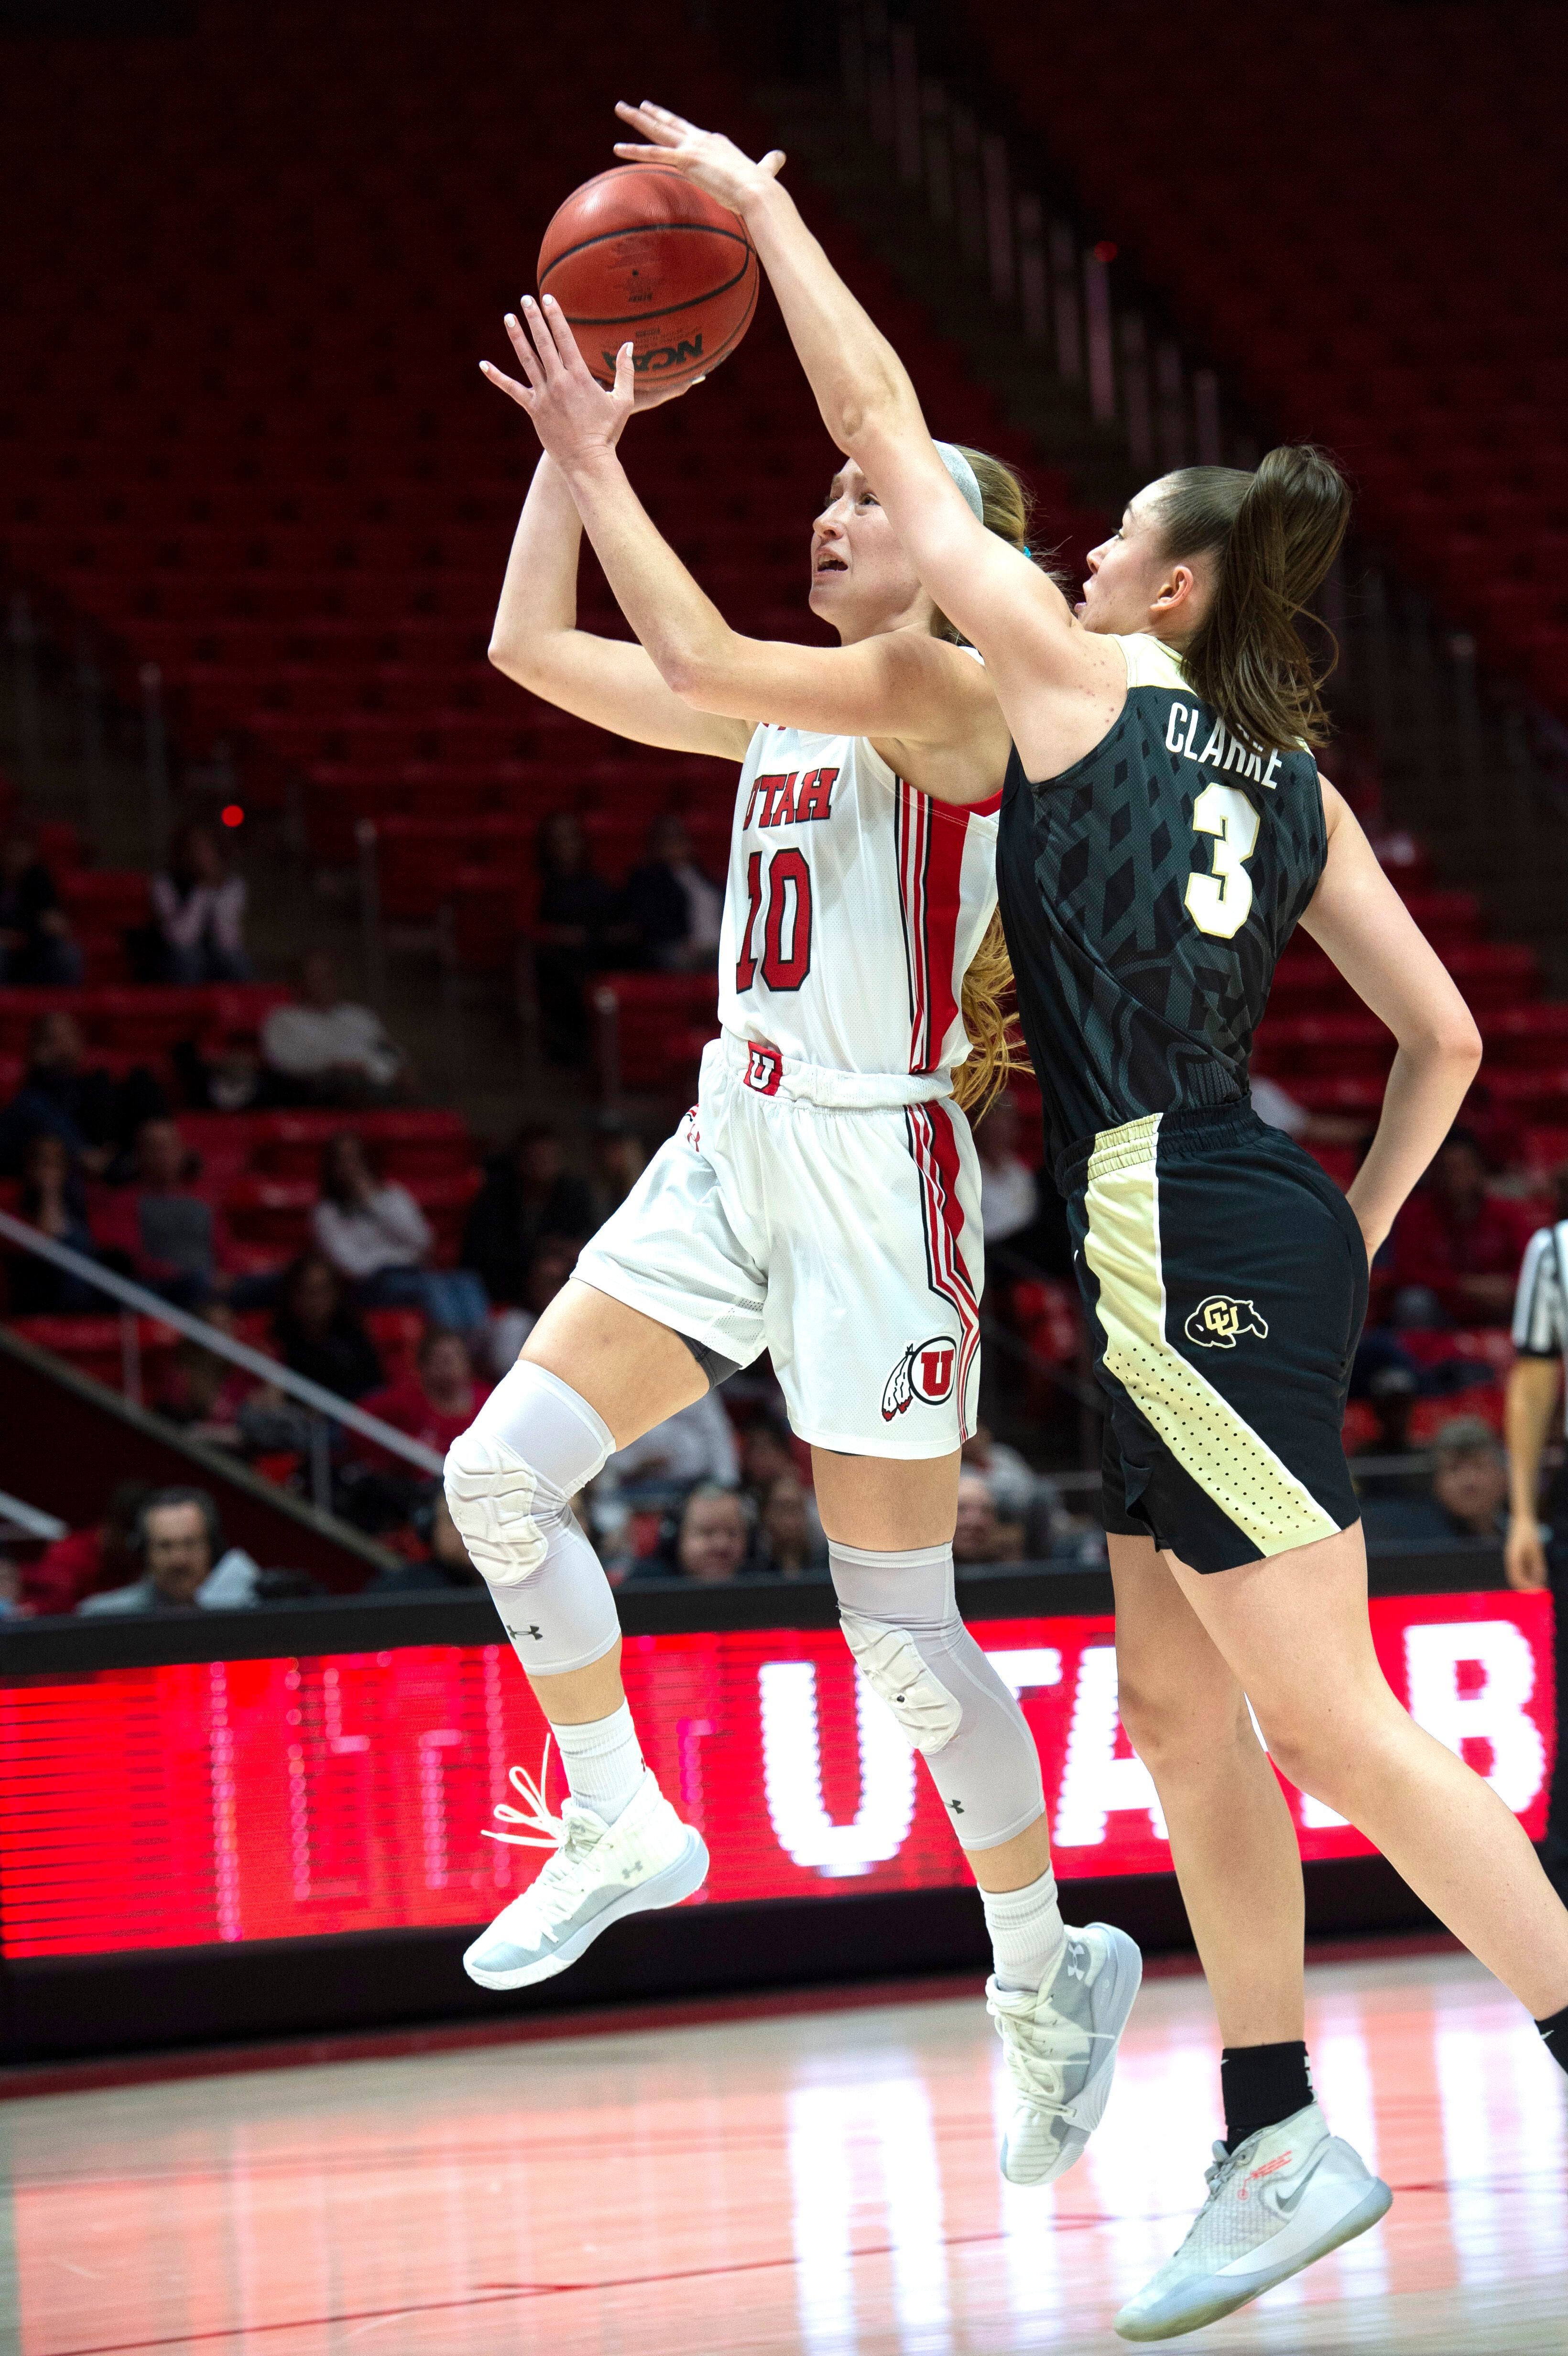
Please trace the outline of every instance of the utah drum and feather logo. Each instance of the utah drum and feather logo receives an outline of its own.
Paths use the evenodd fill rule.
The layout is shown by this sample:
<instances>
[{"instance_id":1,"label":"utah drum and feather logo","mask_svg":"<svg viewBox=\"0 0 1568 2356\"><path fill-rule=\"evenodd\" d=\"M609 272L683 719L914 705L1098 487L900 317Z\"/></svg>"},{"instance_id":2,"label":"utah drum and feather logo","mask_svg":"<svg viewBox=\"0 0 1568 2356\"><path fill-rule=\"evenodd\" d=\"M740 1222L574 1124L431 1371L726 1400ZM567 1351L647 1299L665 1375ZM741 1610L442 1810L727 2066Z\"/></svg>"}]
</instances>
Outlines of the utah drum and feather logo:
<instances>
[{"instance_id":1,"label":"utah drum and feather logo","mask_svg":"<svg viewBox=\"0 0 1568 2356\"><path fill-rule=\"evenodd\" d=\"M882 1416L887 1421L906 1411L912 1400L930 1405L942 1404L952 1393L958 1344L948 1337L938 1336L909 1346L890 1376L883 1393Z\"/></svg>"},{"instance_id":2,"label":"utah drum and feather logo","mask_svg":"<svg viewBox=\"0 0 1568 2356\"><path fill-rule=\"evenodd\" d=\"M1270 1328L1251 1300L1216 1293L1204 1299L1189 1316L1183 1328L1187 1339L1200 1346L1232 1349L1240 1336L1252 1335L1266 1340Z\"/></svg>"}]
</instances>

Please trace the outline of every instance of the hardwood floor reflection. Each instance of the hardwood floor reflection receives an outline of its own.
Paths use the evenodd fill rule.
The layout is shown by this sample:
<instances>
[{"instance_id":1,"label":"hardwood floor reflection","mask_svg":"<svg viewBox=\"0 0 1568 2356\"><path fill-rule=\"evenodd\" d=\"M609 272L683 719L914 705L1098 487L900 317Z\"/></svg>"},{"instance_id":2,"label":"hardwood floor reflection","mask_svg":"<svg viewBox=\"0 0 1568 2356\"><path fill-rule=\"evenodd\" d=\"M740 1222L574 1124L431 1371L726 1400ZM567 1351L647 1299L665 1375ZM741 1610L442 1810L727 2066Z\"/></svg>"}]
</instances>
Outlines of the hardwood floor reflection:
<instances>
[{"instance_id":1,"label":"hardwood floor reflection","mask_svg":"<svg viewBox=\"0 0 1568 2356\"><path fill-rule=\"evenodd\" d=\"M1216 2042L1201 1982L1167 1978L1145 1987L1106 2122L1075 2172L1043 2194L1004 2187L995 2167L997 2123L1008 2098L980 1998L636 2032L44 2097L6 2105L16 2349L24 2356L237 2356L486 2355L526 2349L570 2356L963 2356L1115 2349L1109 2317L1179 2240L1198 2201L1216 2117ZM1207 2350L1296 2356L1371 2349L1396 2356L1507 2356L1568 2347L1568 2084L1512 2000L1464 1959L1426 1957L1316 1970L1310 2030L1316 2082L1331 2120L1395 2186L1396 2207L1382 2228L1191 2343Z\"/></svg>"}]
</instances>

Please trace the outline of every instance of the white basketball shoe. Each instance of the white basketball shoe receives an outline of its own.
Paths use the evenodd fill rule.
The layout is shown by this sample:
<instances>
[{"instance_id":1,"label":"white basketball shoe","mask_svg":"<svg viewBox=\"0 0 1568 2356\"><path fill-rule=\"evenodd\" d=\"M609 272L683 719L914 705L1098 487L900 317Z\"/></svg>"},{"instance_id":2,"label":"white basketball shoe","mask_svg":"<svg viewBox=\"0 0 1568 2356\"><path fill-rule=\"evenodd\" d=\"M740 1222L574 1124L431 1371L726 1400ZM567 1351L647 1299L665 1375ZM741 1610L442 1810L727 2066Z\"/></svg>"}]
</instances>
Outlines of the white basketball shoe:
<instances>
[{"instance_id":1,"label":"white basketball shoe","mask_svg":"<svg viewBox=\"0 0 1568 2356\"><path fill-rule=\"evenodd\" d=\"M709 1870L709 1852L699 1834L683 1822L660 1791L652 1770L645 1770L636 1793L613 1824L607 1824L591 1807L569 1797L557 1817L547 1807L540 1783L516 1767L510 1778L527 1804L522 1811L501 1803L496 1814L535 1829L520 1833L488 1834L489 1837L555 1851L528 1889L505 1908L464 1954L464 1969L473 1980L491 1989L513 1989L545 1980L567 1969L606 1928L635 1913L673 1906L699 1890Z\"/></svg>"},{"instance_id":2,"label":"white basketball shoe","mask_svg":"<svg viewBox=\"0 0 1568 2356\"><path fill-rule=\"evenodd\" d=\"M1216 2142L1213 2165L1205 2172L1209 2196L1179 2251L1115 2317L1115 2330L1127 2341L1152 2341L1179 2336L1221 2319L1376 2224L1392 2206L1392 2190L1370 2171L1350 2145L1331 2135L1315 2102L1286 2119L1247 2138L1232 2154Z\"/></svg>"},{"instance_id":3,"label":"white basketball shoe","mask_svg":"<svg viewBox=\"0 0 1568 2356\"><path fill-rule=\"evenodd\" d=\"M1142 1978L1140 1951L1125 1933L1102 1922L1069 1931L1062 1958L1051 1980L1037 1992L1001 1989L993 1976L987 1985L987 2008L997 2023L1019 2103L1003 2144L999 2163L1006 2180L1020 2185L1044 2185L1061 2176L1075 2163L1104 2113L1114 2077L1117 2047Z\"/></svg>"}]
</instances>

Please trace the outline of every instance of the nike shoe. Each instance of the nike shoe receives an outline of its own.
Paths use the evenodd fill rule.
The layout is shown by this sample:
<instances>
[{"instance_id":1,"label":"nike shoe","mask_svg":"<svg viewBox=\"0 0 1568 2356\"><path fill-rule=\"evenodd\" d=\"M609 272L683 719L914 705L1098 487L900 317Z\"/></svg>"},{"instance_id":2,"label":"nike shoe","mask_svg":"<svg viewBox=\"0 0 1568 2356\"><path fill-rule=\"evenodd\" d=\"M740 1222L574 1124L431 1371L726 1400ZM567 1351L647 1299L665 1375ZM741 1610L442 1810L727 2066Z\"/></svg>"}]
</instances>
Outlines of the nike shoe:
<instances>
[{"instance_id":1,"label":"nike shoe","mask_svg":"<svg viewBox=\"0 0 1568 2356\"><path fill-rule=\"evenodd\" d=\"M1073 2165L1103 2116L1112 2087L1117 2046L1141 1981L1141 1953L1129 1936L1113 1926L1095 1922L1082 1931L1069 1930L1062 1958L1051 1982L1036 1992L1002 1989L994 1977L987 1983L987 2008L1002 2038L1007 2065L1019 2100L999 2155L1002 2175L1015 2185L1042 2185L1061 2177Z\"/></svg>"},{"instance_id":2,"label":"nike shoe","mask_svg":"<svg viewBox=\"0 0 1568 2356\"><path fill-rule=\"evenodd\" d=\"M474 1981L492 1989L513 1989L542 1981L567 1969L605 1929L629 1916L674 1905L701 1888L710 1865L702 1837L680 1819L647 1769L635 1795L613 1823L607 1825L591 1807L569 1797L557 1817L546 1807L541 1786L519 1768L512 1770L512 1781L528 1804L521 1811L501 1803L496 1815L535 1827L531 1832L490 1834L490 1837L555 1851L528 1889L505 1909L464 1954L464 1968Z\"/></svg>"},{"instance_id":3,"label":"nike shoe","mask_svg":"<svg viewBox=\"0 0 1568 2356\"><path fill-rule=\"evenodd\" d=\"M1216 2142L1213 2165L1206 2171L1208 2199L1178 2252L1115 2318L1115 2330L1127 2341L1151 2341L1179 2336L1225 2316L1376 2224L1392 2205L1391 2189L1370 2171L1350 2145L1331 2135L1315 2102L1286 2119L1247 2138L1232 2154Z\"/></svg>"}]
</instances>

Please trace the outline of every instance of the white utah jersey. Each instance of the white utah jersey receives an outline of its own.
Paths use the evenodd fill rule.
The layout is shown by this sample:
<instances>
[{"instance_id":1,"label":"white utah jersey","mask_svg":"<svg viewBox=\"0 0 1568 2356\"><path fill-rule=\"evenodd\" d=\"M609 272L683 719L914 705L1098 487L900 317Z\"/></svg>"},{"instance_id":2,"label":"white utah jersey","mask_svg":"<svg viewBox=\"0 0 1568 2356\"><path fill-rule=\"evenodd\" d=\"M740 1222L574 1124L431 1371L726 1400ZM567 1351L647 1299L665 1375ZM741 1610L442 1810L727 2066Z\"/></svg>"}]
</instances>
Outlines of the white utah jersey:
<instances>
[{"instance_id":1,"label":"white utah jersey","mask_svg":"<svg viewBox=\"0 0 1568 2356\"><path fill-rule=\"evenodd\" d=\"M965 809L939 802L901 779L865 739L763 724L754 734L741 772L720 953L720 1019L725 1029L812 1066L857 1073L931 1076L962 1062L970 1051L959 1010L961 984L997 907L996 844L1001 796Z\"/></svg>"}]
</instances>

